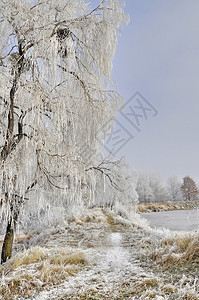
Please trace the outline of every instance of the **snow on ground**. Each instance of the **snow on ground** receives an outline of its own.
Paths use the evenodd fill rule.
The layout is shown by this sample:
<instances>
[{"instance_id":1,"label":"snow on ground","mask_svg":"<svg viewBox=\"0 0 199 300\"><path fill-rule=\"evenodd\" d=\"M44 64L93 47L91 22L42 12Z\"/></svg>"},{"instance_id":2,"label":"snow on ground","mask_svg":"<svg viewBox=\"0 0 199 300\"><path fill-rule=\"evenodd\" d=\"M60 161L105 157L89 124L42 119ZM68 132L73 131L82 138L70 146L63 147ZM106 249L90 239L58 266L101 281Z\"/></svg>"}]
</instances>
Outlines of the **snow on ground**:
<instances>
[{"instance_id":1,"label":"snow on ground","mask_svg":"<svg viewBox=\"0 0 199 300\"><path fill-rule=\"evenodd\" d=\"M67 296L86 293L88 288L93 289L97 291L103 290L104 295L108 296L110 290L114 291L120 282L124 280L124 278L128 279L129 277L138 273L140 274L144 272L138 265L135 260L134 262L128 249L123 247L122 244L123 238L122 233L118 232L110 232L107 236L107 242L96 248L89 249L87 252L87 256L91 257L92 263L92 267L79 273L76 277L70 278L63 284L59 287L55 289L50 291L49 293L43 292L38 296L34 298L38 300L49 299L57 299L64 296L67 300Z\"/></svg>"},{"instance_id":2,"label":"snow on ground","mask_svg":"<svg viewBox=\"0 0 199 300\"><path fill-rule=\"evenodd\" d=\"M182 283L184 274L179 275L179 282L172 282L172 276L165 275L160 272L152 270L151 265L143 258L153 243L152 249L155 245L155 239L152 235L150 230L147 234L142 230L131 225L125 227L117 226L106 227L105 225L89 223L77 229L74 225L73 231L76 231L77 237L82 235L81 248L86 249L87 255L90 259L90 264L83 270L74 277L70 277L63 283L47 292L42 292L34 298L35 300L60 299L198 299L198 282L193 281L194 277L186 277L186 280ZM159 231L156 237L159 238ZM154 239L154 244L151 240Z\"/></svg>"},{"instance_id":3,"label":"snow on ground","mask_svg":"<svg viewBox=\"0 0 199 300\"><path fill-rule=\"evenodd\" d=\"M35 291L32 297L26 298L20 297L12 299L32 299L36 300L61 299L139 299L183 299L192 300L199 299L199 282L195 274L194 270L190 271L182 268L173 270L163 268L149 257L156 256L159 251L161 236L164 232L157 231L156 234L150 229L137 226L131 222L109 212L104 213L99 210L83 214L84 217L74 220L64 227L41 233L32 237L29 241L29 246L33 246L38 245L49 250L53 248L59 249L68 246L78 249L85 252L88 259L88 264L84 266L75 276L70 276L66 278L59 284L45 285L41 291Z\"/></svg>"}]
</instances>

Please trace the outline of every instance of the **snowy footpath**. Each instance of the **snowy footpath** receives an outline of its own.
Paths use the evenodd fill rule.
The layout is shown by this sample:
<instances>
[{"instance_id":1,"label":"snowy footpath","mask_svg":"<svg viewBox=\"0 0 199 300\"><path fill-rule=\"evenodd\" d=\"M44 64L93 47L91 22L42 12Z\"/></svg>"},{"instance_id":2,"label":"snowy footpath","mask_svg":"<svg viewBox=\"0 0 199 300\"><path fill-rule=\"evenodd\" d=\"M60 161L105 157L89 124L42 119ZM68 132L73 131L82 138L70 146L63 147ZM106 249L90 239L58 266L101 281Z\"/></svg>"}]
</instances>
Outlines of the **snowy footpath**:
<instances>
[{"instance_id":1,"label":"snowy footpath","mask_svg":"<svg viewBox=\"0 0 199 300\"><path fill-rule=\"evenodd\" d=\"M139 274L141 275L144 271L134 259L131 254L132 249L123 244L124 240L123 234L120 232L112 232L107 235L107 241L99 247L87 249L87 254L91 259L91 267L79 273L76 277L72 277L58 287L48 292L43 292L34 299L40 300L49 299L63 299L61 298L69 299L70 297L74 298L78 295L80 296L92 294L92 292L96 292L102 296L108 298L111 290L111 294L117 297L117 291L121 283Z\"/></svg>"},{"instance_id":2,"label":"snowy footpath","mask_svg":"<svg viewBox=\"0 0 199 300\"><path fill-rule=\"evenodd\" d=\"M149 253L158 251L156 248L158 237L152 236L151 232L147 232L138 227L130 225L109 225L93 222L82 225L77 225L72 222L68 229L51 236L48 242L44 241L47 248L56 243L57 247L61 247L66 244L77 247L82 249L86 252L89 262L76 276L71 276L59 285L48 289L31 298L36 300L61 299L184 299L191 300L199 299L199 290L198 281L195 275L190 273L182 272L182 269L171 272L164 269L154 263L149 257Z\"/></svg>"}]
</instances>

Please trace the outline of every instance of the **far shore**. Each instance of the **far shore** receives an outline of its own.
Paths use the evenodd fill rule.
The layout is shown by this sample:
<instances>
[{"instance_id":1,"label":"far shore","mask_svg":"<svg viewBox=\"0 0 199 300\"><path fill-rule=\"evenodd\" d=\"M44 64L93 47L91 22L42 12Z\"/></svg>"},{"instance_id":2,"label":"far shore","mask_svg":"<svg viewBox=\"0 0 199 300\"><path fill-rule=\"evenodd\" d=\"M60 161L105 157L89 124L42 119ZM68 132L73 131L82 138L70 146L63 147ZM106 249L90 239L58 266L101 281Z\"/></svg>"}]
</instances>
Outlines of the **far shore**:
<instances>
[{"instance_id":1,"label":"far shore","mask_svg":"<svg viewBox=\"0 0 199 300\"><path fill-rule=\"evenodd\" d=\"M187 201L169 202L151 203L144 203L138 204L138 208L137 209L139 213L157 212L164 211L183 210L188 210L195 209L199 208L199 200L195 201Z\"/></svg>"}]
</instances>

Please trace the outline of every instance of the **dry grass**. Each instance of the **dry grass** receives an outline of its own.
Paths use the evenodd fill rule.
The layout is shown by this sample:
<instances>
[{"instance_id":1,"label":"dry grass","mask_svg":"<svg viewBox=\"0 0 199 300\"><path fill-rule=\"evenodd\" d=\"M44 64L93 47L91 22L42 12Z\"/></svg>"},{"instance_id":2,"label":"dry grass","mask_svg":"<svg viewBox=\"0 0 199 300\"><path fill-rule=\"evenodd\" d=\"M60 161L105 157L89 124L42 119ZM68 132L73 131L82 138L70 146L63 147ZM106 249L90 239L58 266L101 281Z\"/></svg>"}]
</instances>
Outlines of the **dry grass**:
<instances>
[{"instance_id":1,"label":"dry grass","mask_svg":"<svg viewBox=\"0 0 199 300\"><path fill-rule=\"evenodd\" d=\"M165 265L172 266L177 264L182 265L188 264L197 263L199 262L199 236L198 234L192 235L188 234L181 237L165 239L161 244L161 247L163 247L163 254L162 252L158 255L156 259L160 262ZM173 247L173 251L169 254L169 248L170 250L172 246Z\"/></svg>"},{"instance_id":2,"label":"dry grass","mask_svg":"<svg viewBox=\"0 0 199 300\"><path fill-rule=\"evenodd\" d=\"M138 206L137 208L140 213L150 212L167 211L178 210L182 210L193 209L199 207L199 201L182 201L178 202L170 202L154 203L138 204Z\"/></svg>"},{"instance_id":3,"label":"dry grass","mask_svg":"<svg viewBox=\"0 0 199 300\"><path fill-rule=\"evenodd\" d=\"M50 261L44 261L38 268L39 271L40 269L40 273L37 276L37 278L41 280L43 282L43 286L48 285L56 285L60 283L69 276L74 276L80 269L75 265L64 265L66 266L55 264L51 264Z\"/></svg>"},{"instance_id":4,"label":"dry grass","mask_svg":"<svg viewBox=\"0 0 199 300\"><path fill-rule=\"evenodd\" d=\"M65 266L68 264L79 265L85 265L88 263L87 259L85 255L82 251L76 250L69 248L62 248L57 251L51 254L50 261L51 264L55 264Z\"/></svg>"},{"instance_id":5,"label":"dry grass","mask_svg":"<svg viewBox=\"0 0 199 300\"><path fill-rule=\"evenodd\" d=\"M68 220L69 224L72 222L76 223L76 225L80 225L83 226L88 223L97 223L105 227L108 227L109 225L114 226L124 226L129 225L129 219L124 216L120 213L117 214L117 213L110 210L111 209L107 209L95 208L97 209L88 210L86 211L82 214L78 216L72 217ZM133 208L134 210L134 205Z\"/></svg>"},{"instance_id":6,"label":"dry grass","mask_svg":"<svg viewBox=\"0 0 199 300\"><path fill-rule=\"evenodd\" d=\"M25 250L25 251L18 254L13 258L12 258L10 262L12 269L15 269L21 266L22 265L26 265L39 262L39 261L44 260L47 256L46 250L44 248L37 246L27 250Z\"/></svg>"},{"instance_id":7,"label":"dry grass","mask_svg":"<svg viewBox=\"0 0 199 300\"><path fill-rule=\"evenodd\" d=\"M172 246L176 245L176 249L175 252L177 253L181 253L185 251L190 243L193 241L193 237L189 234L187 234L182 237L170 238L163 240L161 244L163 246Z\"/></svg>"},{"instance_id":8,"label":"dry grass","mask_svg":"<svg viewBox=\"0 0 199 300\"><path fill-rule=\"evenodd\" d=\"M161 211L174 210L175 208L175 207L174 203L148 203L144 204L139 204L138 207L138 211L142 213L147 212L154 212Z\"/></svg>"},{"instance_id":9,"label":"dry grass","mask_svg":"<svg viewBox=\"0 0 199 300\"><path fill-rule=\"evenodd\" d=\"M170 284L167 284L163 286L162 290L166 293L169 294L167 293L172 293L176 292L176 290L174 286Z\"/></svg>"},{"instance_id":10,"label":"dry grass","mask_svg":"<svg viewBox=\"0 0 199 300\"><path fill-rule=\"evenodd\" d=\"M23 243L23 242L28 240L33 236L30 234L16 234L15 240L19 243Z\"/></svg>"},{"instance_id":11,"label":"dry grass","mask_svg":"<svg viewBox=\"0 0 199 300\"><path fill-rule=\"evenodd\" d=\"M27 250L26 250L18 254L9 261L9 264L13 270L23 265L25 265L37 263L41 261L48 260L50 261L50 264L55 264L65 266L68 264L80 265L84 265L88 263L85 253L77 249L67 248L68 247L62 248L60 248L56 250L52 250L49 254L46 250L47 249L37 246Z\"/></svg>"},{"instance_id":12,"label":"dry grass","mask_svg":"<svg viewBox=\"0 0 199 300\"><path fill-rule=\"evenodd\" d=\"M83 225L86 223L101 223L105 224L107 221L105 216L101 209L96 208L96 209L84 211L84 213L78 216L74 216L70 218L69 219L68 221L69 223L74 222L78 225L84 226Z\"/></svg>"},{"instance_id":13,"label":"dry grass","mask_svg":"<svg viewBox=\"0 0 199 300\"><path fill-rule=\"evenodd\" d=\"M148 287L146 288L154 287L158 286L158 280L155 278L148 278L144 280L141 284L143 286Z\"/></svg>"},{"instance_id":14,"label":"dry grass","mask_svg":"<svg viewBox=\"0 0 199 300\"><path fill-rule=\"evenodd\" d=\"M182 257L183 260L188 261L193 261L199 263L199 239L197 238L198 239L193 239L187 247L185 252Z\"/></svg>"},{"instance_id":15,"label":"dry grass","mask_svg":"<svg viewBox=\"0 0 199 300\"><path fill-rule=\"evenodd\" d=\"M18 254L9 261L3 266L1 271L0 294L3 298L0 297L0 299L17 299L20 297L30 297L42 290L46 286L50 286L59 284L69 276L74 276L82 267L88 263L85 253L81 250L69 248L63 248L48 250L41 247L37 246Z\"/></svg>"},{"instance_id":16,"label":"dry grass","mask_svg":"<svg viewBox=\"0 0 199 300\"><path fill-rule=\"evenodd\" d=\"M105 215L107 223L110 225L116 225L115 219L116 217L116 215L111 211L103 209L104 210L102 210L104 215Z\"/></svg>"}]
</instances>

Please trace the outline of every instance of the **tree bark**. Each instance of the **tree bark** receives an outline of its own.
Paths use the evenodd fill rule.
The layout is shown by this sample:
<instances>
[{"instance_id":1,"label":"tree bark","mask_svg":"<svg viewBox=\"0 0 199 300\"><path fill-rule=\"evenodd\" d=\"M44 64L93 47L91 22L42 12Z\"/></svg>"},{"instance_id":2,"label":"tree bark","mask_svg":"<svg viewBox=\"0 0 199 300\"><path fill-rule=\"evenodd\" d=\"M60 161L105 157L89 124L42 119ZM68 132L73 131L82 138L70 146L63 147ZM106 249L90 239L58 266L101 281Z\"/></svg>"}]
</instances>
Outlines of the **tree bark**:
<instances>
[{"instance_id":1,"label":"tree bark","mask_svg":"<svg viewBox=\"0 0 199 300\"><path fill-rule=\"evenodd\" d=\"M14 237L14 229L12 227L12 222L11 218L8 222L5 236L2 248L1 259L1 264L5 263L7 260L7 259L11 258L12 252L13 243Z\"/></svg>"},{"instance_id":2,"label":"tree bark","mask_svg":"<svg viewBox=\"0 0 199 300\"><path fill-rule=\"evenodd\" d=\"M7 259L11 258L13 245L14 238L14 234L16 230L16 227L20 211L20 209L24 202L24 199L28 200L26 199L28 198L21 197L17 195L13 195L13 196L10 202L10 211L11 215L8 220L6 231L2 248L1 257L1 264L5 263L7 260ZM31 185L28 186L25 192L25 194L29 193L33 187L37 184L37 180L34 180ZM7 193L6 196L7 198L8 197ZM7 199L7 201L9 201L8 198Z\"/></svg>"},{"instance_id":3,"label":"tree bark","mask_svg":"<svg viewBox=\"0 0 199 300\"><path fill-rule=\"evenodd\" d=\"M17 92L19 79L23 71L24 55L23 51L22 50L22 45L20 42L18 47L20 59L17 63L17 67L10 92L10 105L8 115L8 125L5 144L4 145L1 151L0 156L0 161L4 164L10 152L11 152L13 140L14 124L14 103L16 92ZM11 215L8 221L7 225L6 232L2 248L1 259L1 264L11 257L14 237L14 228L13 228L17 220L18 215L14 206L15 203L12 203L13 199L12 199L10 203L10 209ZM23 133L22 132L22 127L18 128L20 130L19 134Z\"/></svg>"}]
</instances>

